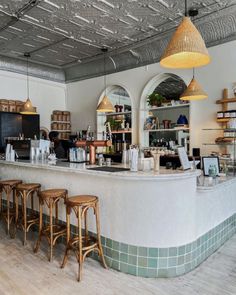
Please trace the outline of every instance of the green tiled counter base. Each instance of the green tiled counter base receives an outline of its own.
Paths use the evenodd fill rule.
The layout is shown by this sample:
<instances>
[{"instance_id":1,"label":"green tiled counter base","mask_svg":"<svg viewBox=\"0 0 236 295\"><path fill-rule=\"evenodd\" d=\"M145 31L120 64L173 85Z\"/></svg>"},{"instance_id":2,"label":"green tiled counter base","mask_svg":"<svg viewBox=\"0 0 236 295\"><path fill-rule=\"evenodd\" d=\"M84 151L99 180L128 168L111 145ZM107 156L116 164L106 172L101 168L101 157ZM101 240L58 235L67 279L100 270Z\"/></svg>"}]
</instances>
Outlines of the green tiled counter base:
<instances>
[{"instance_id":1,"label":"green tiled counter base","mask_svg":"<svg viewBox=\"0 0 236 295\"><path fill-rule=\"evenodd\" d=\"M102 237L102 242L105 258L108 266L122 272L137 276L154 278L159 277L175 277L186 273L197 267L202 262L219 248L227 240L236 232L236 214L235 214L193 242L179 247L163 248L154 248L138 247L117 242L108 238ZM97 259L97 254L93 255Z\"/></svg>"},{"instance_id":2,"label":"green tiled counter base","mask_svg":"<svg viewBox=\"0 0 236 295\"><path fill-rule=\"evenodd\" d=\"M200 264L230 238L236 231L236 213L223 222L200 237L195 241L191 243L177 247L165 248L155 248L139 247L118 242L102 236L101 239L105 257L108 266L116 270L133 275L137 276L154 278L161 277L175 277L186 273L197 267ZM49 219L47 215L43 214L43 221L48 223ZM76 232L76 227L71 224L71 231L74 235ZM98 259L97 253L93 253L93 258ZM7 206L5 200L3 200L3 207ZM64 237L61 242L66 243L66 239ZM62 224L66 223L62 221L58 221Z\"/></svg>"}]
</instances>

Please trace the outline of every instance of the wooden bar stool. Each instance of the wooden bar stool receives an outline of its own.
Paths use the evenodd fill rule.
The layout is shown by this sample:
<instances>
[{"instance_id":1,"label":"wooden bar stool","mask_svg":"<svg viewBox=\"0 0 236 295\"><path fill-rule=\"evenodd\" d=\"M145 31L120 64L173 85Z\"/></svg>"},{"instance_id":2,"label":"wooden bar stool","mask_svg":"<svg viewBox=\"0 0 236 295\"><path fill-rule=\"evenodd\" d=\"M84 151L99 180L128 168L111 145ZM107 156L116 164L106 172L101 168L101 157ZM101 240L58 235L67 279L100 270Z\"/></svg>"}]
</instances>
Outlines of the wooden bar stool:
<instances>
[{"instance_id":1,"label":"wooden bar stool","mask_svg":"<svg viewBox=\"0 0 236 295\"><path fill-rule=\"evenodd\" d=\"M64 189L49 189L40 192L39 195L39 234L38 239L35 246L34 250L35 254L38 250L41 242L42 236L45 236L50 246L50 250L49 261L52 261L53 253L53 247L59 237L66 236L66 227L58 223L58 204L61 199L63 199L65 203L68 197L68 191ZM43 227L43 207L45 204L49 210L49 224L45 224ZM55 208L55 218L53 212L53 211Z\"/></svg>"},{"instance_id":2,"label":"wooden bar stool","mask_svg":"<svg viewBox=\"0 0 236 295\"><path fill-rule=\"evenodd\" d=\"M21 183L22 183L22 180L2 180L4 181L0 181L0 185L2 189L0 198L1 198L0 202L1 204L1 214L3 218L6 222L7 226L7 233L9 236L10 230L10 225L15 221L16 213L15 209L16 203L16 197L15 199L16 193L16 186ZM3 208L2 204L2 191L4 191L6 195L7 203L6 209L2 209ZM14 237L15 231L15 226L14 229L14 233L11 234L11 237ZM10 206L11 197L12 195L12 206Z\"/></svg>"},{"instance_id":3,"label":"wooden bar stool","mask_svg":"<svg viewBox=\"0 0 236 295\"><path fill-rule=\"evenodd\" d=\"M80 195L78 196L70 197L66 202L66 209L67 231L67 245L64 257L61 267L62 269L67 262L69 250L73 250L75 253L78 263L79 263L78 280L79 281L81 280L82 270L82 266L86 256L93 251L97 251L101 259L104 268L107 268L103 253L101 242L100 231L100 223L98 201L98 197L91 195ZM94 210L96 220L96 224L97 236L89 236L88 232L87 221L87 213L90 208ZM70 216L71 210L72 208L78 220L77 235L71 238L70 235ZM84 218L84 235L82 235L82 221Z\"/></svg>"},{"instance_id":4,"label":"wooden bar stool","mask_svg":"<svg viewBox=\"0 0 236 295\"><path fill-rule=\"evenodd\" d=\"M39 224L39 214L37 214L34 210L34 196L37 192L37 196L39 194L41 186L39 183L23 183L17 185L16 188L16 224L17 226L21 226L24 232L23 245L27 244L26 243L26 239L27 233L32 225L37 224ZM22 215L19 219L18 206L18 201L19 197L21 199L22 211ZM30 197L31 205L31 212L27 214L27 201Z\"/></svg>"}]
</instances>

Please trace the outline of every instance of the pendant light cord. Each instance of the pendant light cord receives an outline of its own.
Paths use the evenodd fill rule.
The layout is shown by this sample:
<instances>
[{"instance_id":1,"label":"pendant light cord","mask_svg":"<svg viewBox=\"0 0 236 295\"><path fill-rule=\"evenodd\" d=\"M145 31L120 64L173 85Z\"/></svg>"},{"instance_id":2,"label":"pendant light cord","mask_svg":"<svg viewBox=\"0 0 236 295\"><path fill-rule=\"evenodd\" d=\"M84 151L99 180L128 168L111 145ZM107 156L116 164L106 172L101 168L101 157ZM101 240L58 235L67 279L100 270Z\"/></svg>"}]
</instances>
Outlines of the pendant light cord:
<instances>
[{"instance_id":1,"label":"pendant light cord","mask_svg":"<svg viewBox=\"0 0 236 295\"><path fill-rule=\"evenodd\" d=\"M186 18L188 15L187 2L187 0L185 0L185 14Z\"/></svg>"},{"instance_id":2,"label":"pendant light cord","mask_svg":"<svg viewBox=\"0 0 236 295\"><path fill-rule=\"evenodd\" d=\"M27 55L27 99L29 99L29 68L28 70L29 66L29 62L28 58L29 58Z\"/></svg>"},{"instance_id":3,"label":"pendant light cord","mask_svg":"<svg viewBox=\"0 0 236 295\"><path fill-rule=\"evenodd\" d=\"M104 53L104 81L105 93L105 97L106 95L106 64L105 55L105 51Z\"/></svg>"}]
</instances>

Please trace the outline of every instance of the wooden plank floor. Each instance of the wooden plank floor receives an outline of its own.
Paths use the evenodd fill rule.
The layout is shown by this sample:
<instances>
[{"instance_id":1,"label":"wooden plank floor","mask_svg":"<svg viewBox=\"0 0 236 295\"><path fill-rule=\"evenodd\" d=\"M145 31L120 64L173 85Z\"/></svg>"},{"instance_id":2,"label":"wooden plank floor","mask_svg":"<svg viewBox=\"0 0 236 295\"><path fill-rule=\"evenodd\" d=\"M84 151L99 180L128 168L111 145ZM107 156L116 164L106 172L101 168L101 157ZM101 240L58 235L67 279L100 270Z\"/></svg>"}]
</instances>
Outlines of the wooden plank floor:
<instances>
[{"instance_id":1,"label":"wooden plank floor","mask_svg":"<svg viewBox=\"0 0 236 295\"><path fill-rule=\"evenodd\" d=\"M38 254L34 254L32 250L33 244L32 238L24 248L20 240L21 234L19 232L14 240L7 238L2 228L0 228L0 295L63 295L67 294L71 295L75 294L88 295L111 295L109 294L120 295L152 294L159 295L236 295L236 235L229 240L225 245L203 263L196 269L186 275L177 278L169 279L146 279L123 274L111 269L107 270L101 267L99 263L89 258L85 261L83 272L83 278L81 283L76 281L77 270L78 266L74 256L70 258L64 270L59 268L63 255L62 248L55 253L55 257L52 263L47 262L45 244Z\"/></svg>"}]
</instances>

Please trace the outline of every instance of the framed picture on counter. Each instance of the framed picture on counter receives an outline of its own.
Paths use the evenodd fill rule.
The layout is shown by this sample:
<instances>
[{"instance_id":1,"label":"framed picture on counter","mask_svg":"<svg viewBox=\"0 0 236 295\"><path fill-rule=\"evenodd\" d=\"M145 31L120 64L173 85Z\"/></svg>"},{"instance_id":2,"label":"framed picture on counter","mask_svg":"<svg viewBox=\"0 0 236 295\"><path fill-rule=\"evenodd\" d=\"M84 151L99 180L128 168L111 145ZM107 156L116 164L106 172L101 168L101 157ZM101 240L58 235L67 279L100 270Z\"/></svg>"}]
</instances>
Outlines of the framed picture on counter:
<instances>
[{"instance_id":1,"label":"framed picture on counter","mask_svg":"<svg viewBox=\"0 0 236 295\"><path fill-rule=\"evenodd\" d=\"M191 169L191 165L188 158L186 151L184 147L180 147L176 150L178 150L178 154L183 171L184 170L186 170Z\"/></svg>"},{"instance_id":2,"label":"framed picture on counter","mask_svg":"<svg viewBox=\"0 0 236 295\"><path fill-rule=\"evenodd\" d=\"M202 157L202 161L204 176L210 176L215 177L213 176L218 176L220 171L219 157L213 156L208 156L206 157Z\"/></svg>"}]
</instances>

